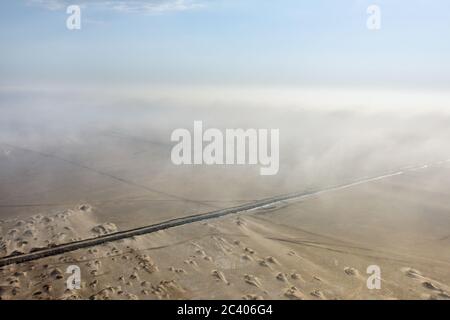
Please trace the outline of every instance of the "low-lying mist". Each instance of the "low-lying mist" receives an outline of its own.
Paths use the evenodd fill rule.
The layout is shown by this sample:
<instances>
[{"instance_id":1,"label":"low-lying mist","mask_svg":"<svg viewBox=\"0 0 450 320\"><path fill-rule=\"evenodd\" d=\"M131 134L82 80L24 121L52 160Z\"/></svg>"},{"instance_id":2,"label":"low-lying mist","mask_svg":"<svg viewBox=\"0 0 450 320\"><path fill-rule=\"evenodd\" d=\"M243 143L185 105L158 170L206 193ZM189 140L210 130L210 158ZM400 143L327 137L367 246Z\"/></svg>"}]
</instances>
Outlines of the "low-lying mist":
<instances>
[{"instance_id":1,"label":"low-lying mist","mask_svg":"<svg viewBox=\"0 0 450 320\"><path fill-rule=\"evenodd\" d=\"M180 206L172 209L182 215L185 209L202 211L281 194L321 188L397 171L408 166L423 165L449 159L450 115L445 106L445 94L431 92L420 94L416 92L363 91L263 88L240 89L222 88L169 89L153 87L130 90L101 89L97 90L47 90L3 89L0 93L0 216L33 213L38 209L32 209L34 204L74 204L85 201L101 206L109 201L123 202L139 199L141 204L126 209L128 215L139 211L141 216L160 209L158 201L180 201ZM259 176L259 167L254 165L188 166L174 166L169 155L175 143L170 141L170 135L176 128L185 128L192 131L194 120L201 120L206 128L280 129L280 170L276 176ZM26 204L31 206L25 209L19 206ZM109 209L105 206L103 210L106 215Z\"/></svg>"}]
</instances>

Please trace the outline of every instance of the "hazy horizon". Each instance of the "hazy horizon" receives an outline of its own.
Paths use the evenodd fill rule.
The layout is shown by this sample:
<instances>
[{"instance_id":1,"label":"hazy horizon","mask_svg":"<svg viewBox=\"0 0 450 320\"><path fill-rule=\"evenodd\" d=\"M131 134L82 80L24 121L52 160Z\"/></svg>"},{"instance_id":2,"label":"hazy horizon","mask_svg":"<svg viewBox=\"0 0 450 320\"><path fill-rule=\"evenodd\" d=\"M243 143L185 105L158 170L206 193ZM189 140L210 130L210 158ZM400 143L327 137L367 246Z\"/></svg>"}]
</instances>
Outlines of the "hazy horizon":
<instances>
[{"instance_id":1,"label":"hazy horizon","mask_svg":"<svg viewBox=\"0 0 450 320\"><path fill-rule=\"evenodd\" d=\"M0 41L2 48L0 63L0 85L15 85L48 83L74 85L144 84L187 85L193 84L228 85L257 85L332 87L342 86L351 87L430 89L448 90L450 85L450 43L445 41L450 24L448 1L441 0L427 1L415 0L407 2L382 0L375 2L381 10L381 30L368 30L366 24L368 17L367 8L374 3L368 0L324 1L299 1L287 0L282 3L269 1L202 0L80 1L82 16L81 30L69 30L65 27L68 16L65 11L69 2L62 0L19 0L5 3L0 14Z\"/></svg>"}]
</instances>

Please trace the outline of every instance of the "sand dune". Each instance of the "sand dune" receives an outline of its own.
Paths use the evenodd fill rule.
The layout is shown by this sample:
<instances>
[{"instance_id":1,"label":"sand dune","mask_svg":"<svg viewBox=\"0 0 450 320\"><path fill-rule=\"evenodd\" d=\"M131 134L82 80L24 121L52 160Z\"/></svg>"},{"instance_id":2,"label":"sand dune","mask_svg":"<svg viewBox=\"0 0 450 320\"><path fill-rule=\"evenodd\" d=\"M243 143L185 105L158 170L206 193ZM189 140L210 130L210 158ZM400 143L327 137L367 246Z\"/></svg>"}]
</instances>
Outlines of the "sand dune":
<instances>
[{"instance_id":1,"label":"sand dune","mask_svg":"<svg viewBox=\"0 0 450 320\"><path fill-rule=\"evenodd\" d=\"M158 231L94 245L26 262L2 267L0 271L0 298L6 299L318 299L447 299L450 291L450 236L450 163L444 146L448 139L448 115L437 112L427 113L427 122L421 114L406 115L394 112L368 114L351 108L332 112L307 109L287 111L271 110L256 120L251 109L163 108L150 107L145 103L135 108L132 113L112 113L108 124L102 125L104 111L94 107L72 110L74 125L58 122L47 112L44 119L21 122L23 109L9 109L11 114L0 121L17 123L13 131L24 133L6 135L0 147L0 257L54 249L59 245L101 237L178 218L239 206L259 200L297 192L294 196L267 202L251 208ZM280 174L271 178L261 177L254 167L176 167L169 162L171 145L166 142L172 129L189 125L206 114L210 115L208 127L283 127ZM368 289L368 267L375 265L381 269L381 289ZM69 289L66 282L73 274L67 272L69 266L79 266L81 274L81 289ZM97 120L99 124L78 123L81 112L85 119ZM58 128L42 128L42 123L55 123ZM240 113L239 119L230 114L230 109Z\"/></svg>"},{"instance_id":2,"label":"sand dune","mask_svg":"<svg viewBox=\"0 0 450 320\"><path fill-rule=\"evenodd\" d=\"M412 181L423 187L435 177L433 172L427 171L419 175L397 176L386 180L374 181L364 187L358 186L321 195L303 201L290 203L277 210L258 210L173 228L25 263L2 267L1 272L0 295L2 299L207 299L223 298L254 299L449 299L450 278L447 246L441 244L450 220L447 207L432 208L446 211L435 215L440 228L431 229L419 223L420 213L410 209L408 200L402 200L400 192L396 194L395 211L409 210L396 234L387 232L391 216L365 216L372 224L366 225L354 216L355 209L361 215L377 206L386 205L385 193L372 194L373 190L389 188L393 185L403 185L406 190ZM10 219L1 223L3 255L30 251L34 248L116 231L113 224L96 220L95 207L84 204L77 207L46 216L36 215L26 220ZM81 290L69 290L66 286L66 267L77 264L81 270ZM369 265L379 265L381 269L381 290L369 290L366 284L368 276L365 271ZM339 216L339 225L333 225L333 220L325 216L335 214L327 205L330 200L346 217ZM440 174L443 184L447 184L449 169L441 168ZM315 220L307 214L310 210L315 213ZM429 194L422 194L424 203ZM409 241L421 244L412 247ZM408 241L396 241L400 236ZM389 214L396 215L392 207ZM349 202L349 195L355 201Z\"/></svg>"}]
</instances>

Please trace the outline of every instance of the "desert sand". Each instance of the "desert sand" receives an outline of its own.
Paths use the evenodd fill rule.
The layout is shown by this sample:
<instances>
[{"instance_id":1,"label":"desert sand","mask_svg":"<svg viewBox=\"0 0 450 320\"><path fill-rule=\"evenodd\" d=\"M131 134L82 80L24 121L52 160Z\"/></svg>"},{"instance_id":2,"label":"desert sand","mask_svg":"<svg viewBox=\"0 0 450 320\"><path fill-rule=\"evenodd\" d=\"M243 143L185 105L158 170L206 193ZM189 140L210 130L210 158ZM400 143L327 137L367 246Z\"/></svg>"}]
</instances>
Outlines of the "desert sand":
<instances>
[{"instance_id":1,"label":"desert sand","mask_svg":"<svg viewBox=\"0 0 450 320\"><path fill-rule=\"evenodd\" d=\"M31 108L30 93L9 96L2 92L0 131L0 257L22 254L188 216L236 206L275 196L297 192L326 191L248 211L184 225L0 268L0 299L449 299L450 289L450 156L446 147L449 141L448 114L439 110L410 113L348 109L327 110L302 108L284 109L269 106L256 118L253 108L232 109L236 103L217 102L218 108L164 106L164 100L137 102L124 110L122 101L94 107L92 101L75 101L59 109L61 99L51 95L35 96ZM195 119L203 119L208 126L222 128L280 128L280 173L272 177L260 177L258 166L175 166L170 161L170 132L176 128L191 127ZM367 267L377 265L381 271L381 289L367 288ZM81 269L81 289L67 288L68 267L74 265ZM328 188L346 184L345 188ZM364 183L351 183L366 178Z\"/></svg>"},{"instance_id":2,"label":"desert sand","mask_svg":"<svg viewBox=\"0 0 450 320\"><path fill-rule=\"evenodd\" d=\"M450 164L442 164L339 190L334 190L298 200L215 219L199 222L24 263L1 268L0 295L2 299L450 299L449 195L432 190L449 190ZM92 237L117 231L116 224L97 219L95 206L82 204L50 215L34 215L27 219L8 219L1 222L2 241L1 248L3 256L16 252L28 252L34 248ZM378 265L381 269L382 286L380 290L369 290L366 285L367 277L366 270L369 265ZM78 265L81 270L81 290L69 290L66 286L68 265ZM428 211L433 211L433 220L428 219Z\"/></svg>"}]
</instances>

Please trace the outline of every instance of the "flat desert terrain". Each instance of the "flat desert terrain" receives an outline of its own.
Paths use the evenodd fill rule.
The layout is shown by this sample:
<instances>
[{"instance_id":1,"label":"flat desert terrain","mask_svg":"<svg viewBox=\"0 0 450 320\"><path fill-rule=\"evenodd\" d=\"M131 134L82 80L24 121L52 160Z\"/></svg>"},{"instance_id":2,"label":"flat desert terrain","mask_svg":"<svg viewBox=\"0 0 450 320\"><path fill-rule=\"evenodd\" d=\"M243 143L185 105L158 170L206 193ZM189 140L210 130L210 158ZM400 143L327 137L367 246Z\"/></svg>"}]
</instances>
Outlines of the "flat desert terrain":
<instances>
[{"instance_id":1,"label":"flat desert terrain","mask_svg":"<svg viewBox=\"0 0 450 320\"><path fill-rule=\"evenodd\" d=\"M397 114L381 111L370 114L353 110L320 111L307 109L268 110L255 121L252 108L242 109L238 119L218 101L219 108L205 113L203 108L154 107L166 101L147 102L136 101L126 110L113 105L83 108L76 104L61 109L54 107L59 100L51 96L39 95L31 102L38 107L26 112L31 100L2 93L0 157L0 257L18 255L188 216L233 207L263 199L296 192L305 192L304 196L212 219L208 219L15 264L0 267L0 299L450 299L450 154L444 147L450 138L448 114L436 112ZM259 176L258 167L238 166L175 166L170 161L170 131L180 127L191 128L193 121L207 114L206 123L213 127L281 127L280 152L280 174L272 177ZM72 289L67 286L69 266L78 266L81 272L81 287ZM381 288L369 289L367 283L372 266L380 268Z\"/></svg>"}]
</instances>

